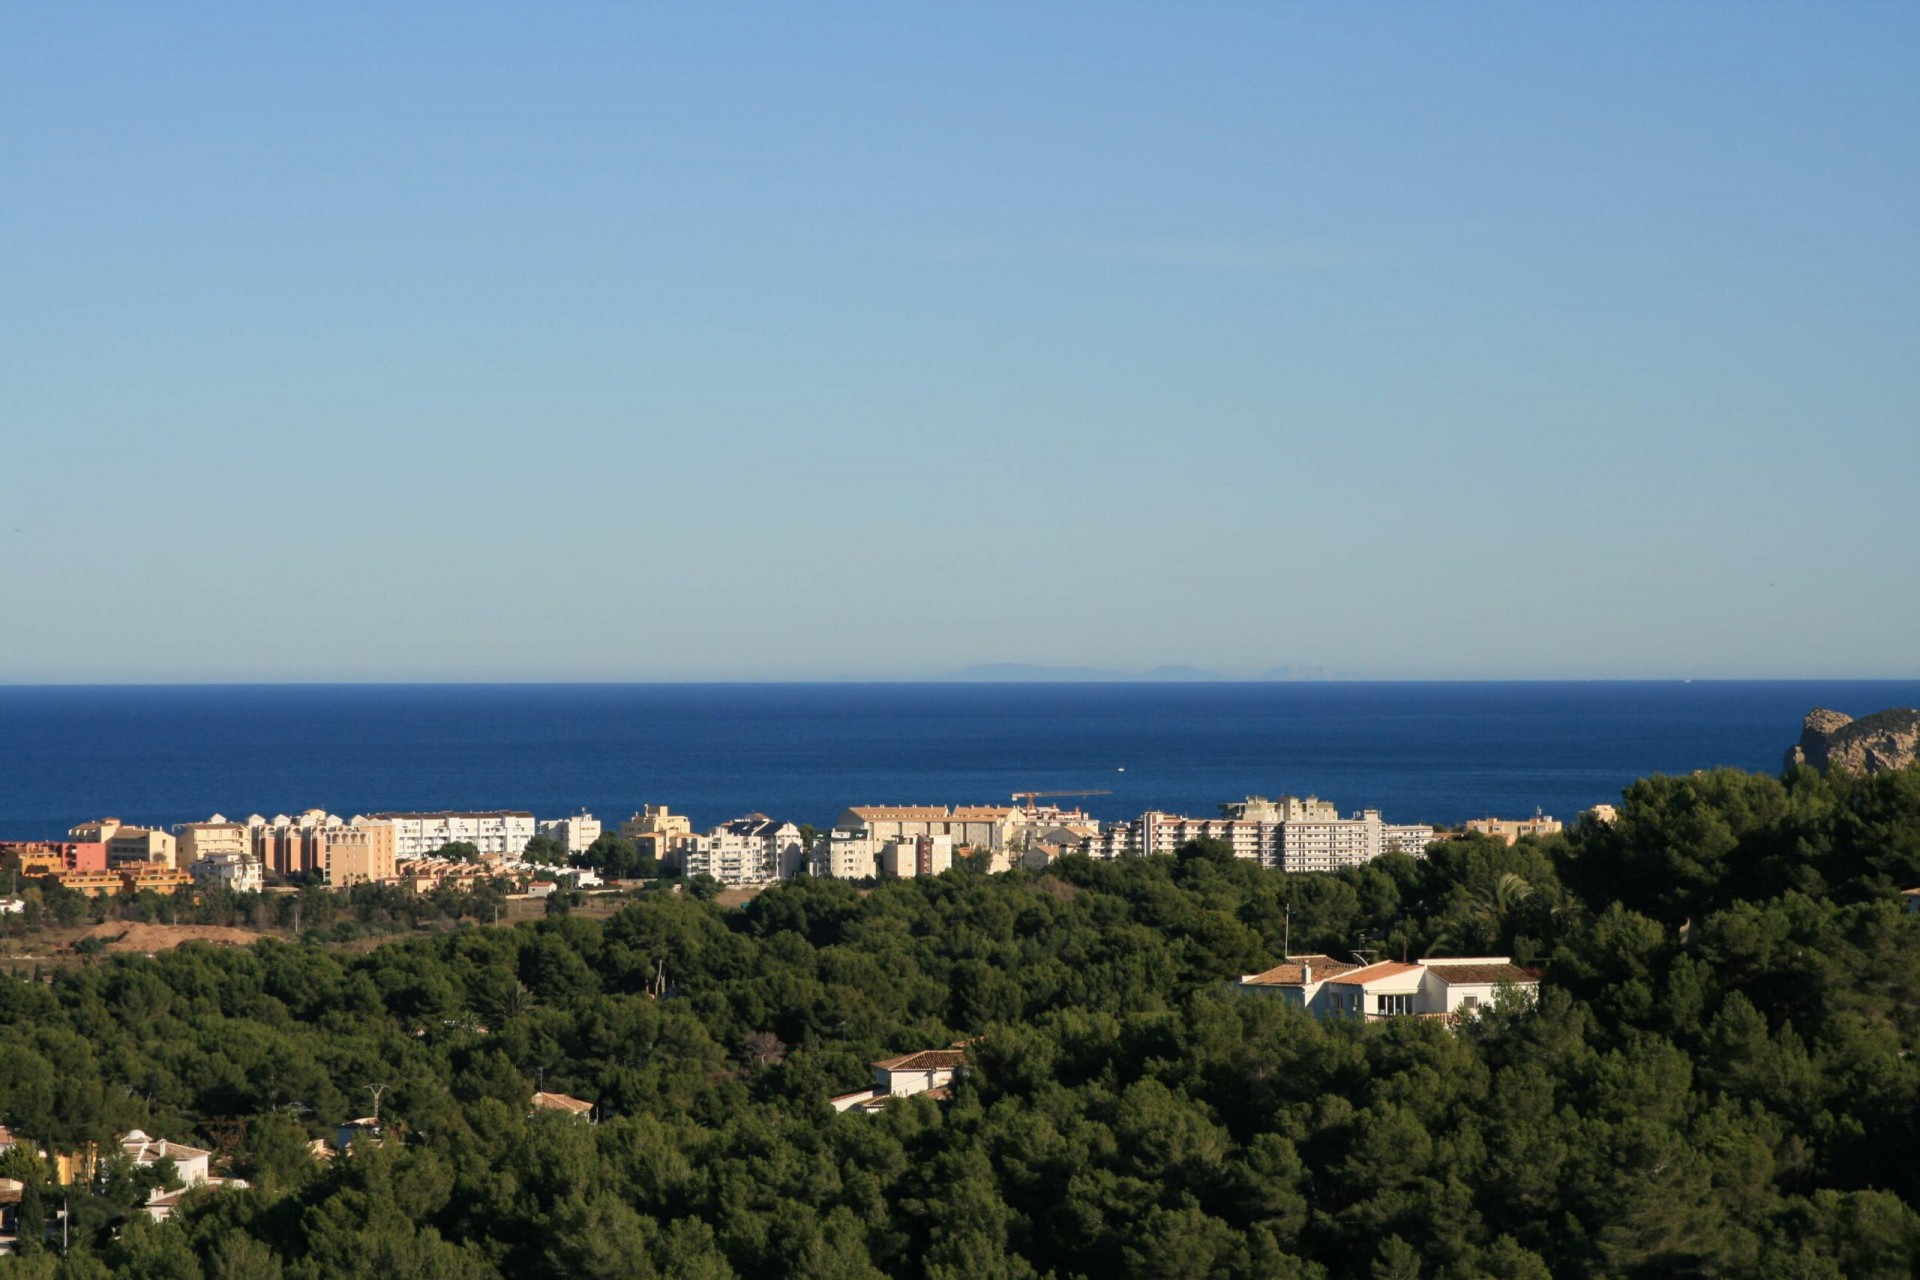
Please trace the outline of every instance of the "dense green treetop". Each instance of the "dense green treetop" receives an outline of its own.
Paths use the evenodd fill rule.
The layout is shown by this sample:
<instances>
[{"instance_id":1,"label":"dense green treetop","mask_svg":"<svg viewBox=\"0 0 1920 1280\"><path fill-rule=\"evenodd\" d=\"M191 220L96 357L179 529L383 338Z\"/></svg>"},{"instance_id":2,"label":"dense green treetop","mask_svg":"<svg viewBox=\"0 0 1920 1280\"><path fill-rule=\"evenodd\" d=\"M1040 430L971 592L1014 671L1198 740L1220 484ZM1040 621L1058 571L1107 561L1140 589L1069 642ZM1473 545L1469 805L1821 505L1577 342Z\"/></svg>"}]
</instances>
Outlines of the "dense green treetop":
<instances>
[{"instance_id":1,"label":"dense green treetop","mask_svg":"<svg viewBox=\"0 0 1920 1280\"><path fill-rule=\"evenodd\" d=\"M1474 837L1332 875L1284 876L1196 847L1175 858L1064 859L1044 874L947 875L871 888L803 878L730 910L687 893L655 893L603 922L558 916L508 929L438 928L358 954L308 941L99 959L36 980L0 980L0 1121L41 1144L72 1146L132 1128L213 1147L254 1189L194 1194L164 1227L128 1215L146 1190L123 1170L75 1210L76 1251L0 1262L0 1276L123 1274L181 1277L400 1275L1078 1277L1912 1276L1919 1267L1920 917L1903 912L1897 889L1920 882L1920 770L1863 778L1718 772L1635 783L1617 821L1511 847ZM1545 974L1537 1009L1509 1000L1455 1034L1426 1020L1328 1021L1228 989L1232 977L1276 963L1290 949L1393 956L1511 954ZM975 1066L946 1103L904 1099L877 1116L836 1115L825 1099L870 1082L872 1059L967 1038ZM369 1109L379 1084L386 1143L318 1166L304 1144ZM528 1108L536 1086L597 1101L598 1126ZM14 1156L42 1222L50 1220L41 1170Z\"/></svg>"}]
</instances>

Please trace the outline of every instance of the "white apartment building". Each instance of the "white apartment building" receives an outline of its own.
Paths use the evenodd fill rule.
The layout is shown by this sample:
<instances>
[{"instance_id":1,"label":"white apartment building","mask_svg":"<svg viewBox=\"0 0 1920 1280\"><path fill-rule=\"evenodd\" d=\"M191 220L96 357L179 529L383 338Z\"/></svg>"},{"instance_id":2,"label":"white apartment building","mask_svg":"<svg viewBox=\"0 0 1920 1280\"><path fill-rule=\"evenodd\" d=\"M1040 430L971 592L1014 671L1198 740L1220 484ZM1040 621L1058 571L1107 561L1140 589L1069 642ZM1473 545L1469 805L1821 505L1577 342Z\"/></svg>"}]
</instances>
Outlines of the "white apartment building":
<instances>
[{"instance_id":1,"label":"white apartment building","mask_svg":"<svg viewBox=\"0 0 1920 1280\"><path fill-rule=\"evenodd\" d=\"M198 859L187 868L197 884L204 886L222 885L236 892L261 892L264 888L264 875L261 861L248 853L219 852Z\"/></svg>"},{"instance_id":2,"label":"white apartment building","mask_svg":"<svg viewBox=\"0 0 1920 1280\"><path fill-rule=\"evenodd\" d=\"M937 875L953 868L954 862L953 841L947 836L916 836L887 841L879 851L878 870L880 875L896 878L909 878Z\"/></svg>"},{"instance_id":3,"label":"white apartment building","mask_svg":"<svg viewBox=\"0 0 1920 1280\"><path fill-rule=\"evenodd\" d=\"M1288 796L1273 802L1256 797L1237 805L1222 805L1223 814L1257 814L1261 816L1199 819L1151 811L1133 822L1108 826L1083 846L1090 855L1110 859L1129 854L1171 854L1195 839L1219 840L1231 846L1235 856L1290 873L1326 871L1363 864L1389 851L1421 855L1433 837L1432 827L1420 824L1388 824L1377 810L1366 810L1342 820L1330 803L1311 797L1303 801Z\"/></svg>"},{"instance_id":4,"label":"white apartment building","mask_svg":"<svg viewBox=\"0 0 1920 1280\"><path fill-rule=\"evenodd\" d=\"M874 879L878 874L880 856L887 842L873 837L863 830L837 827L817 839L811 852L811 869L813 875L848 880Z\"/></svg>"},{"instance_id":5,"label":"white apartment building","mask_svg":"<svg viewBox=\"0 0 1920 1280\"><path fill-rule=\"evenodd\" d=\"M753 814L721 825L706 835L688 837L678 852L683 871L689 876L704 874L729 885L761 884L793 876L805 865L805 853L799 829L794 823L778 823L762 814Z\"/></svg>"},{"instance_id":6,"label":"white apartment building","mask_svg":"<svg viewBox=\"0 0 1920 1280\"><path fill-rule=\"evenodd\" d=\"M583 810L575 816L539 823L539 832L560 844L564 851L570 855L582 853L602 835L602 823Z\"/></svg>"},{"instance_id":7,"label":"white apartment building","mask_svg":"<svg viewBox=\"0 0 1920 1280\"><path fill-rule=\"evenodd\" d=\"M538 830L533 814L524 811L491 811L483 812L380 813L371 816L374 820L392 823L395 827L396 857L401 860L430 856L448 843L471 843L482 854L496 854L518 858Z\"/></svg>"}]
</instances>

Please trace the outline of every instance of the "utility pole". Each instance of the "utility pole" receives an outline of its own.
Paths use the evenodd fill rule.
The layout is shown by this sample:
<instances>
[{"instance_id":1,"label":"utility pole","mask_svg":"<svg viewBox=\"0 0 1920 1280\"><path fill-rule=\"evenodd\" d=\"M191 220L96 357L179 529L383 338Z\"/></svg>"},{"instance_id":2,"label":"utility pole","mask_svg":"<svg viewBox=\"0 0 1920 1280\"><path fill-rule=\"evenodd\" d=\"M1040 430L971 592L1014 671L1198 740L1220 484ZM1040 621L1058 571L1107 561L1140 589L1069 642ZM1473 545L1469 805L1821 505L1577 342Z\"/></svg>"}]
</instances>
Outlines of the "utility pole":
<instances>
[{"instance_id":1,"label":"utility pole","mask_svg":"<svg viewBox=\"0 0 1920 1280\"><path fill-rule=\"evenodd\" d=\"M1290 919L1291 905L1289 900L1285 906L1283 929L1283 959L1290 956Z\"/></svg>"}]
</instances>

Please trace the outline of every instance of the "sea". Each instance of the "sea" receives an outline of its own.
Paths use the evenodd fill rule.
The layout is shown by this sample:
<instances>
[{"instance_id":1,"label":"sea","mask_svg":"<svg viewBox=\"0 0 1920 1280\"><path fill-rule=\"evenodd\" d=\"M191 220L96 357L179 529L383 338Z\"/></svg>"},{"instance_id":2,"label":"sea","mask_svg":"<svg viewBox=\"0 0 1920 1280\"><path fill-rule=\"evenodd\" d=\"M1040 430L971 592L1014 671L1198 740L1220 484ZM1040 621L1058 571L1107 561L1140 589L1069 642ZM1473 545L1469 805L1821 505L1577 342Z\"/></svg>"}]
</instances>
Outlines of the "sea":
<instances>
[{"instance_id":1,"label":"sea","mask_svg":"<svg viewBox=\"0 0 1920 1280\"><path fill-rule=\"evenodd\" d=\"M1347 811L1377 807L1389 821L1448 824L1483 815L1572 817L1645 775L1726 766L1775 772L1809 708L1825 706L1855 715L1920 703L1920 681L1697 681L1686 682L553 684L0 686L0 839L49 838L96 816L152 825L323 808L342 815L401 810L529 810L543 819L589 811L611 826L646 804L666 804L703 827L754 812L823 828L851 804L1007 804L1015 792L1079 792L1059 799L1108 820L1159 810L1206 817L1246 795L1316 795Z\"/></svg>"}]
</instances>

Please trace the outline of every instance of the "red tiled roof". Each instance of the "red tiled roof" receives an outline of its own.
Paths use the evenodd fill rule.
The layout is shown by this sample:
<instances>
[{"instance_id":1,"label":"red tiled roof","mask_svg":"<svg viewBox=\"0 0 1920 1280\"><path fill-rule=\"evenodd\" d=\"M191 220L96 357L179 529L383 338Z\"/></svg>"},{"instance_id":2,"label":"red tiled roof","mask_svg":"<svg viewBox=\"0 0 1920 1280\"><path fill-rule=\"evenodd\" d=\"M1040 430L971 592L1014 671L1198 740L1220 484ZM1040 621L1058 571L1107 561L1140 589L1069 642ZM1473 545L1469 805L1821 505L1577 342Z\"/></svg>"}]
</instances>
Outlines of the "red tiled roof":
<instances>
[{"instance_id":1,"label":"red tiled roof","mask_svg":"<svg viewBox=\"0 0 1920 1280\"><path fill-rule=\"evenodd\" d=\"M1241 978L1241 985L1260 986L1302 985L1306 977L1302 967L1309 968L1318 980L1327 981L1361 967L1320 953L1287 957L1287 961L1267 971Z\"/></svg>"},{"instance_id":2,"label":"red tiled roof","mask_svg":"<svg viewBox=\"0 0 1920 1280\"><path fill-rule=\"evenodd\" d=\"M966 1064L966 1051L957 1049L921 1051L896 1058L878 1061L872 1064L878 1069L911 1071L952 1069Z\"/></svg>"},{"instance_id":3,"label":"red tiled roof","mask_svg":"<svg viewBox=\"0 0 1920 1280\"><path fill-rule=\"evenodd\" d=\"M595 1104L563 1094L543 1091L534 1093L531 1104L537 1109L561 1110L576 1114L582 1114L592 1110Z\"/></svg>"},{"instance_id":4,"label":"red tiled roof","mask_svg":"<svg viewBox=\"0 0 1920 1280\"><path fill-rule=\"evenodd\" d=\"M1405 962L1383 961L1361 968L1352 970L1330 980L1339 985L1364 985L1373 981L1419 971L1421 966Z\"/></svg>"}]
</instances>

